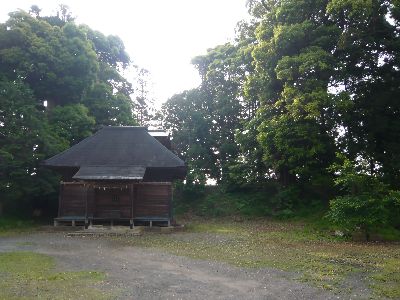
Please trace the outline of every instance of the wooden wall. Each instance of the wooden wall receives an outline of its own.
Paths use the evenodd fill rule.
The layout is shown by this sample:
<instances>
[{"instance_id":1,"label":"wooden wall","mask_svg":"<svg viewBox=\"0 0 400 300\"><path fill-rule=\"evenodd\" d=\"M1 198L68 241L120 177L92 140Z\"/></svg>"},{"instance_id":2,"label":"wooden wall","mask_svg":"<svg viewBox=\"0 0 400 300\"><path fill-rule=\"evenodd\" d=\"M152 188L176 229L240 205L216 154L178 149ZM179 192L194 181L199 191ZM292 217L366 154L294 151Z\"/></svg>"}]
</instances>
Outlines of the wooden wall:
<instances>
[{"instance_id":1,"label":"wooden wall","mask_svg":"<svg viewBox=\"0 0 400 300\"><path fill-rule=\"evenodd\" d=\"M166 218L171 219L172 183L152 183L148 182L140 183L109 183L93 182L89 183L71 182L61 183L60 190L59 217L72 216L80 216L90 218L125 219L140 218L144 219L149 218Z\"/></svg>"},{"instance_id":2,"label":"wooden wall","mask_svg":"<svg viewBox=\"0 0 400 300\"><path fill-rule=\"evenodd\" d=\"M131 214L131 201L129 192L129 188L124 187L118 188L105 188L107 189L101 188L94 188L95 196L94 217L101 218L130 218Z\"/></svg>"},{"instance_id":3,"label":"wooden wall","mask_svg":"<svg viewBox=\"0 0 400 300\"><path fill-rule=\"evenodd\" d=\"M136 200L134 204L134 213L135 217L162 217L166 218L170 217L170 211L172 195L172 185L169 183L164 184L158 183L144 183L137 185L137 196Z\"/></svg>"},{"instance_id":4,"label":"wooden wall","mask_svg":"<svg viewBox=\"0 0 400 300\"><path fill-rule=\"evenodd\" d=\"M86 192L87 190L84 184L76 183L61 183L60 187L59 210L58 211L59 216L85 216L86 210Z\"/></svg>"}]
</instances>

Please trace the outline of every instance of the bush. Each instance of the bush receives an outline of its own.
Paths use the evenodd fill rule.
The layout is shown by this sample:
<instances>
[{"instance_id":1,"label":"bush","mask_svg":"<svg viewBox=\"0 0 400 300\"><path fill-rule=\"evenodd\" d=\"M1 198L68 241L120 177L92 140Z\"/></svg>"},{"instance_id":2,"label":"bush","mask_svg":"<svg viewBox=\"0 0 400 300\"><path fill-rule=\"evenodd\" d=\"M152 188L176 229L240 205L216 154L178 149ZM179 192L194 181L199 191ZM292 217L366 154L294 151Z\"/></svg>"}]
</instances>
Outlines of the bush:
<instances>
[{"instance_id":1,"label":"bush","mask_svg":"<svg viewBox=\"0 0 400 300\"><path fill-rule=\"evenodd\" d=\"M332 222L349 232L354 232L359 230L364 233L367 240L369 240L370 233L378 227L389 226L397 226L399 221L398 218L400 211L400 192L396 191L390 190L388 186L381 181L379 177L369 174L363 170L362 166L356 166L349 160L341 156L338 157L344 160L342 165L335 165L331 168L339 175L334 182L347 194L337 197L330 201L330 209L327 216Z\"/></svg>"},{"instance_id":2,"label":"bush","mask_svg":"<svg viewBox=\"0 0 400 300\"><path fill-rule=\"evenodd\" d=\"M388 220L388 212L382 199L371 197L368 195L363 195L357 196L348 195L342 196L336 198L330 202L330 209L328 216L333 222L349 232L353 232L360 229L365 234L368 241L371 229L380 225L386 225Z\"/></svg>"}]
</instances>

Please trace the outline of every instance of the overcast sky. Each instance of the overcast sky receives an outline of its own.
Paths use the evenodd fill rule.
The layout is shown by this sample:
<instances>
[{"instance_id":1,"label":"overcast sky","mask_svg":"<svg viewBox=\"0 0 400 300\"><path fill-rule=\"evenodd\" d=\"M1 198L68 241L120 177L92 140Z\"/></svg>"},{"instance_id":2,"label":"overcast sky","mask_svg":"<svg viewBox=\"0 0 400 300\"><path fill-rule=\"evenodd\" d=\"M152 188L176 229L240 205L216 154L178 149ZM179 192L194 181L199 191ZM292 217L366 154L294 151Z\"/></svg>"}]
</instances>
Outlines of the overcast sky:
<instances>
[{"instance_id":1,"label":"overcast sky","mask_svg":"<svg viewBox=\"0 0 400 300\"><path fill-rule=\"evenodd\" d=\"M7 14L20 8L28 11L31 5L35 4L42 8L42 15L54 13L59 2L69 6L78 23L84 23L95 29L107 35L111 34L117 35L123 40L128 53L135 64L148 69L151 73L153 96L158 104L165 101L174 94L198 85L200 81L196 71L189 62L196 55L205 54L207 49L226 42L233 39L236 22L247 17L246 0L132 0L94 1L72 0L57 1L47 0L4 0L0 1L0 21L4 22L7 18Z\"/></svg>"}]
</instances>

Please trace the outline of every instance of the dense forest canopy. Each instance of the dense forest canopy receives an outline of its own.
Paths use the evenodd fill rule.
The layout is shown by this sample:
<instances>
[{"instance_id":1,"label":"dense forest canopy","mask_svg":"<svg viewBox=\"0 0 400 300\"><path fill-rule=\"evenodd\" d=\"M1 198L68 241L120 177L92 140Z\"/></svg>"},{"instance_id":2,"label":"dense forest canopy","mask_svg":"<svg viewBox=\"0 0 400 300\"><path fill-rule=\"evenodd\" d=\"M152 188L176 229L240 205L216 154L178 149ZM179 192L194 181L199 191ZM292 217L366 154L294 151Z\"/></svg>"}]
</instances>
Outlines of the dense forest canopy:
<instances>
[{"instance_id":1,"label":"dense forest canopy","mask_svg":"<svg viewBox=\"0 0 400 300\"><path fill-rule=\"evenodd\" d=\"M9 19L0 26L0 204L8 204L25 203L29 206L35 206L54 198L57 192L58 176L40 166L42 160L67 148L93 133L99 127L107 125L136 125L139 104L131 99L134 89L131 83L121 75L123 71L132 66L131 59L125 50L123 42L116 36L107 36L84 25L77 25L67 6L61 4L55 16L41 16L38 6L32 6L29 12L20 10L9 14ZM142 102L140 108L146 105Z\"/></svg>"},{"instance_id":2,"label":"dense forest canopy","mask_svg":"<svg viewBox=\"0 0 400 300\"><path fill-rule=\"evenodd\" d=\"M192 62L199 72L203 83L197 88L175 95L164 104L164 124L171 132L179 153L185 158L190 168L188 183L204 184L209 177L230 189L251 188L261 189L275 182L283 195L280 202L306 202L310 197L325 202L337 196L335 206L358 203L361 207L357 213L366 215L374 209L374 214L385 214L377 208L391 192L400 187L400 2L380 0L300 0L249 0L247 4L252 19L238 23L236 41L209 49L207 54L193 58ZM399 207L399 200L392 195L392 204Z\"/></svg>"}]
</instances>

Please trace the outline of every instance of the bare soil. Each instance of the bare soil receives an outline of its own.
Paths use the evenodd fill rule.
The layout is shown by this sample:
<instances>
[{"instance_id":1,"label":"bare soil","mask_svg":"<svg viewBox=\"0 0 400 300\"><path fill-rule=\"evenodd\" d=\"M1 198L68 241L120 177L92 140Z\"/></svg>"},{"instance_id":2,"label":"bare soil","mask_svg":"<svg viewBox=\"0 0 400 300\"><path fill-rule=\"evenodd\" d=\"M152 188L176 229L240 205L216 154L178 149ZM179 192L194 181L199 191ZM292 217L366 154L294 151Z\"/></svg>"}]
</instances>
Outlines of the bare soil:
<instances>
[{"instance_id":1,"label":"bare soil","mask_svg":"<svg viewBox=\"0 0 400 300\"><path fill-rule=\"evenodd\" d=\"M219 262L194 259L172 255L160 250L130 246L113 239L105 238L67 237L65 232L38 232L21 234L14 236L0 237L0 252L23 251L30 251L49 255L55 258L59 271L68 271L93 270L106 273L106 279L103 283L102 289L111 293L117 299L326 299L351 298L351 296L336 295L326 290L316 288L298 280L299 274L292 272L284 272L269 268L240 268Z\"/></svg>"}]
</instances>

